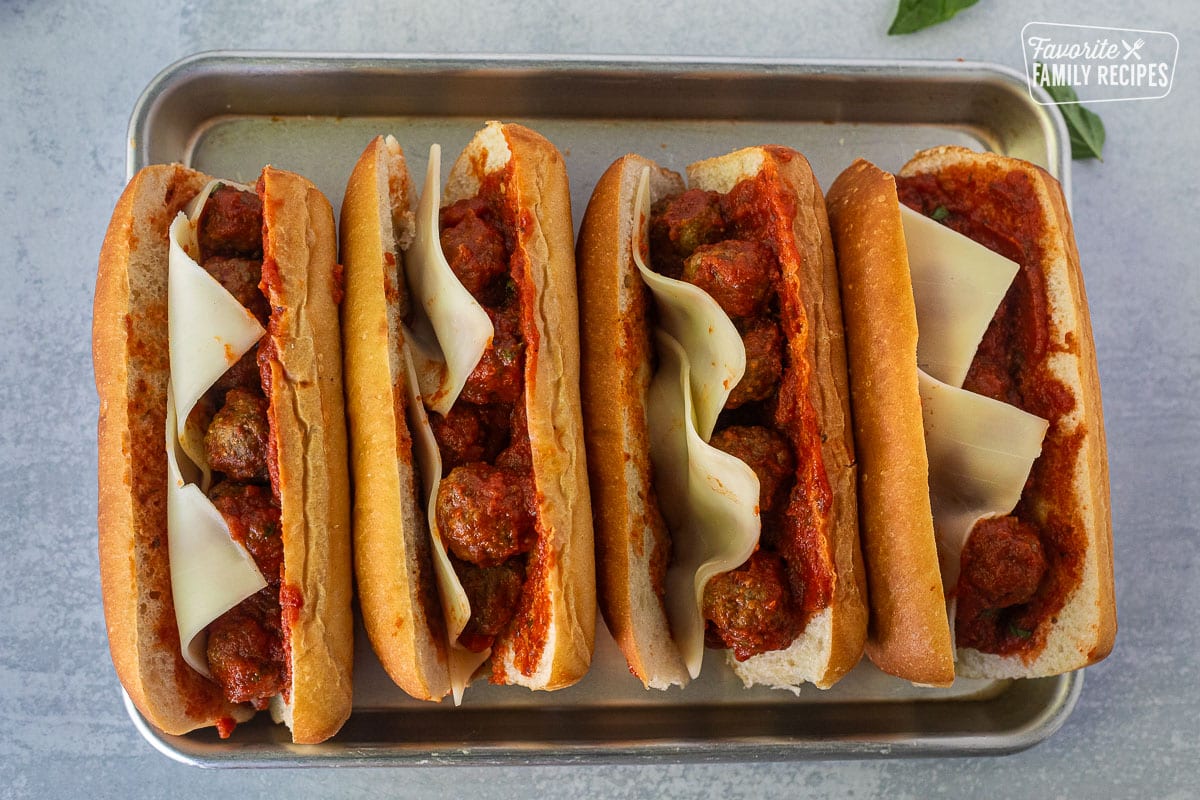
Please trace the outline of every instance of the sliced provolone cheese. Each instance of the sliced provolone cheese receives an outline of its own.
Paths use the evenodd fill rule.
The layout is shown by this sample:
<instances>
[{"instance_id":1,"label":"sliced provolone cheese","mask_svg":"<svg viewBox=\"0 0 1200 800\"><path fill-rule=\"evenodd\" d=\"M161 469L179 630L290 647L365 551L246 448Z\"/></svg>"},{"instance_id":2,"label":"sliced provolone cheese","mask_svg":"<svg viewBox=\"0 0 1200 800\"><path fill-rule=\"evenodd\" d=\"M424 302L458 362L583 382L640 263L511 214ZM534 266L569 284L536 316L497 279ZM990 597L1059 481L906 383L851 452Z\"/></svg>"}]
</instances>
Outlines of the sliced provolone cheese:
<instances>
[{"instance_id":1,"label":"sliced provolone cheese","mask_svg":"<svg viewBox=\"0 0 1200 800\"><path fill-rule=\"evenodd\" d=\"M901 205L901 215L906 243L919 332L917 351L918 366L931 376L952 386L961 386L984 334L1018 270L1019 265L930 218Z\"/></svg>"},{"instance_id":2,"label":"sliced provolone cheese","mask_svg":"<svg viewBox=\"0 0 1200 800\"><path fill-rule=\"evenodd\" d=\"M215 179L208 182L197 195L192 198L184 208L184 211L194 226L198 226L200 215L212 193L223 186L227 186L241 191L255 193L255 188L249 185L222 179Z\"/></svg>"},{"instance_id":3,"label":"sliced provolone cheese","mask_svg":"<svg viewBox=\"0 0 1200 800\"><path fill-rule=\"evenodd\" d=\"M753 471L742 461L706 443L696 428L688 352L672 337L661 330L656 332L659 366L647 393L647 417L656 491L665 520L672 531L673 558L666 579L666 608L672 632L692 679L699 675L704 651L703 593L709 578L744 564L757 546L761 526L758 509L759 482Z\"/></svg>"},{"instance_id":4,"label":"sliced provolone cheese","mask_svg":"<svg viewBox=\"0 0 1200 800\"><path fill-rule=\"evenodd\" d=\"M189 417L197 402L218 379L258 342L265 330L252 313L243 306L209 273L198 264L199 250L196 227L201 209L198 205L188 217L181 212L172 223L169 230L168 303L168 347L171 376L176 394L177 433L188 456L202 470L201 489L206 492L211 478L202 442L202 432L194 424L189 426ZM202 193L205 197L218 182L214 181Z\"/></svg>"},{"instance_id":5,"label":"sliced provolone cheese","mask_svg":"<svg viewBox=\"0 0 1200 800\"><path fill-rule=\"evenodd\" d=\"M710 438L718 417L733 389L743 376L746 363L745 348L740 335L727 314L709 294L693 284L668 278L649 269L642 258L643 248L647 246L650 214L649 171L646 167L641 175L634 206L634 239L632 246L634 262L655 299L659 326L683 347L688 356L696 424L700 437L706 441Z\"/></svg>"},{"instance_id":6,"label":"sliced provolone cheese","mask_svg":"<svg viewBox=\"0 0 1200 800\"><path fill-rule=\"evenodd\" d=\"M195 469L186 480L182 469L187 466L187 455L182 452L177 435L173 390L168 383L166 446L168 470L167 500L168 548L173 599L182 653L187 663L203 675L210 676L206 653L206 628L213 621L246 598L268 585L247 550L233 540L223 517L194 481L198 475Z\"/></svg>"},{"instance_id":7,"label":"sliced provolone cheese","mask_svg":"<svg viewBox=\"0 0 1200 800\"><path fill-rule=\"evenodd\" d=\"M406 281L414 301L412 329L408 333L421 394L427 407L444 415L449 411L494 335L493 326L487 313L462 284L447 263L440 244L439 209L441 196L440 185L440 146L435 144L431 146L425 182L417 207L414 241L405 254L404 267Z\"/></svg>"},{"instance_id":8,"label":"sliced provolone cheese","mask_svg":"<svg viewBox=\"0 0 1200 800\"><path fill-rule=\"evenodd\" d=\"M206 199L221 182L213 180L171 224L169 232L168 291L167 295L169 371L165 441L168 465L167 507L168 517L168 544L173 598L182 652L187 663L203 675L210 675L205 654L207 625L267 584L245 547L233 540L225 520L205 494L211 478L199 427L188 419L193 408L210 387L266 333L255 317L197 262L199 250L196 228Z\"/></svg>"},{"instance_id":9,"label":"sliced provolone cheese","mask_svg":"<svg viewBox=\"0 0 1200 800\"><path fill-rule=\"evenodd\" d=\"M918 325L917 362L929 472L931 508L952 636L956 609L954 590L959 579L962 550L979 520L1009 515L1018 503L1032 464L1039 455L1048 422L1017 407L961 389L981 340L1020 266L945 226L902 205L901 218L904 229Z\"/></svg>"},{"instance_id":10,"label":"sliced provolone cheese","mask_svg":"<svg viewBox=\"0 0 1200 800\"><path fill-rule=\"evenodd\" d=\"M490 649L477 653L462 647L457 641L471 617L470 603L451 562L437 527L436 502L443 467L439 448L418 391L417 374L407 346L401 346L401 354L406 372L407 396L407 418L412 437L414 453L426 494L426 507L431 537L435 577L447 631L450 680L455 705L459 705L466 687L476 670L490 656Z\"/></svg>"},{"instance_id":11,"label":"sliced provolone cheese","mask_svg":"<svg viewBox=\"0 0 1200 800\"><path fill-rule=\"evenodd\" d=\"M1008 515L1016 506L1033 463L1040 454L1048 422L1011 405L940 382L919 371L919 389L921 395L926 446L929 458L931 501L944 586L948 592L957 585L962 550L975 524L981 519Z\"/></svg>"}]
</instances>

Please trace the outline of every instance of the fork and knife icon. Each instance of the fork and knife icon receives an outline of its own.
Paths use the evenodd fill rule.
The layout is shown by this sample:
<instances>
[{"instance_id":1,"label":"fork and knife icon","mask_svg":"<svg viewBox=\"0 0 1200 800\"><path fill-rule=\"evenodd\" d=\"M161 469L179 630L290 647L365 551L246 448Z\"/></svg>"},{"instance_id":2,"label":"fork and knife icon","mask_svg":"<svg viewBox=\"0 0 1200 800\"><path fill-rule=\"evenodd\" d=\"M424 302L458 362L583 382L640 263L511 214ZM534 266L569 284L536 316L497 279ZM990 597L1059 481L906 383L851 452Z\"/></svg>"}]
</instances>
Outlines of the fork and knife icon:
<instances>
[{"instance_id":1,"label":"fork and knife icon","mask_svg":"<svg viewBox=\"0 0 1200 800\"><path fill-rule=\"evenodd\" d=\"M1123 60L1128 61L1131 56L1141 62L1142 56L1138 51L1142 48L1145 43L1143 39L1139 38L1131 45L1122 38L1121 43L1125 49Z\"/></svg>"}]
</instances>

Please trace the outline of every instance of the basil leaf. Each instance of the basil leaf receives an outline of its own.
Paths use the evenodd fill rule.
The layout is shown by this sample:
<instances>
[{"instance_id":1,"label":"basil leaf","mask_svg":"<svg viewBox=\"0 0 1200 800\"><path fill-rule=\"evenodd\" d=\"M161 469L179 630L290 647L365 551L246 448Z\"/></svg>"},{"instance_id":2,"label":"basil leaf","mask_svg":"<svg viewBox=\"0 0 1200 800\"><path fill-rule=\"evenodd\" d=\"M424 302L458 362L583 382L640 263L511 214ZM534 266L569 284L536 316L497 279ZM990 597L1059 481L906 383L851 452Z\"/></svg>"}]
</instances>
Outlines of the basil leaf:
<instances>
[{"instance_id":1,"label":"basil leaf","mask_svg":"<svg viewBox=\"0 0 1200 800\"><path fill-rule=\"evenodd\" d=\"M898 35L912 33L949 20L960 11L976 4L979 0L900 0L896 15L888 31L888 35Z\"/></svg>"},{"instance_id":2,"label":"basil leaf","mask_svg":"<svg viewBox=\"0 0 1200 800\"><path fill-rule=\"evenodd\" d=\"M944 220L950 216L949 210L944 205L940 205L933 210L930 216L932 219L939 222Z\"/></svg>"},{"instance_id":3,"label":"basil leaf","mask_svg":"<svg viewBox=\"0 0 1200 800\"><path fill-rule=\"evenodd\" d=\"M1044 87L1056 103L1066 122L1068 128L1072 154L1072 159L1081 160L1095 158L1103 161L1102 150L1106 135L1104 126L1099 116L1078 103L1078 96L1072 87L1067 85ZM1060 105L1065 102L1070 104Z\"/></svg>"},{"instance_id":4,"label":"basil leaf","mask_svg":"<svg viewBox=\"0 0 1200 800\"><path fill-rule=\"evenodd\" d=\"M1021 639L1029 639L1033 631L1021 628L1013 623L1009 623L1008 630L1010 634Z\"/></svg>"}]
</instances>

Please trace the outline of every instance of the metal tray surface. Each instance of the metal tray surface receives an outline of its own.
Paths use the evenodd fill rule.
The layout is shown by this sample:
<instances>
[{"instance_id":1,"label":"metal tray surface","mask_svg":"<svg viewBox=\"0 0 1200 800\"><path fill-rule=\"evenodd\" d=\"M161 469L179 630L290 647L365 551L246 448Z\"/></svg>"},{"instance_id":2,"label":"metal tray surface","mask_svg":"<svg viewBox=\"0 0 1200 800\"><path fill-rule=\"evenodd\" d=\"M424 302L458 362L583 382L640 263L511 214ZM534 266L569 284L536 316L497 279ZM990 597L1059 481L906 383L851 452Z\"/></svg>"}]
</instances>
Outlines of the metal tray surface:
<instances>
[{"instance_id":1,"label":"metal tray surface","mask_svg":"<svg viewBox=\"0 0 1200 800\"><path fill-rule=\"evenodd\" d=\"M392 132L404 147L413 175L422 175L431 142L455 155L487 119L524 122L545 135L562 150L568 167L576 227L597 178L616 157L637 151L673 168L750 144L778 142L805 153L823 187L858 156L896 170L919 148L954 143L1019 156L1045 167L1069 189L1069 144L1059 115L1031 100L1022 74L995 65L953 62L774 61L384 56L363 57L209 52L177 62L154 79L135 106L129 132L128 175L148 164L177 161L232 180L253 180L266 162L312 178L338 209L352 164L373 135ZM414 702L392 683L373 654L360 625L356 633L354 714L335 738L319 746L293 746L286 730L260 715L223 742L212 729L170 737L149 726L126 698L129 713L146 739L171 758L199 766L325 766L431 764L536 764L809 759L1009 753L1032 746L1056 731L1070 714L1082 688L1083 673L1026 681L958 681L949 689L921 689L881 673L865 661L828 692L807 688L797 695L763 688L744 689L715 652L707 653L701 678L683 690L645 691L629 671L599 616L594 666L578 685L552 693L477 684L468 689L462 707Z\"/></svg>"}]
</instances>

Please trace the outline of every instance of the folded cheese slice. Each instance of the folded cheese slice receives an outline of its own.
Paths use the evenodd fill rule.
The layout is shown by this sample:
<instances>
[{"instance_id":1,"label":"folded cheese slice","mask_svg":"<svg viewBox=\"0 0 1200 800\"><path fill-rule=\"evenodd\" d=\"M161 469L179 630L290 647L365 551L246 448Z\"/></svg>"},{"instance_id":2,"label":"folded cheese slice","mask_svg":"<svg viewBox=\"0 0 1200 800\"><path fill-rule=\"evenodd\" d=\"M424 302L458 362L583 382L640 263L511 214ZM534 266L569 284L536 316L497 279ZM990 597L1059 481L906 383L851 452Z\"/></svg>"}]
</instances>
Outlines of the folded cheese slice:
<instances>
[{"instance_id":1,"label":"folded cheese slice","mask_svg":"<svg viewBox=\"0 0 1200 800\"><path fill-rule=\"evenodd\" d=\"M245 547L234 541L221 514L206 495L212 475L204 453L201 428L188 420L194 407L218 378L256 344L265 332L254 316L197 263L199 252L196 226L205 201L220 182L212 181L172 223L169 230L168 286L168 349L170 365L165 440L168 469L167 493L168 543L173 598L182 654L189 665L205 676L210 676L205 650L207 625L267 584Z\"/></svg>"},{"instance_id":2,"label":"folded cheese slice","mask_svg":"<svg viewBox=\"0 0 1200 800\"><path fill-rule=\"evenodd\" d=\"M406 415L412 438L418 470L424 484L427 515L431 539L436 583L447 631L450 681L455 705L459 705L466 687L477 669L490 656L490 649L475 653L461 646L458 639L471 617L469 600L453 567L437 527L436 504L443 466L439 448L418 390L418 377L407 346L401 346L401 355L406 375L407 396Z\"/></svg>"},{"instance_id":3,"label":"folded cheese slice","mask_svg":"<svg viewBox=\"0 0 1200 800\"><path fill-rule=\"evenodd\" d=\"M988 325L1018 270L1019 265L928 217L901 205L901 214L919 330L917 354L918 364L927 374L952 386L961 386Z\"/></svg>"},{"instance_id":4,"label":"folded cheese slice","mask_svg":"<svg viewBox=\"0 0 1200 800\"><path fill-rule=\"evenodd\" d=\"M672 532L673 557L666 579L666 610L673 635L692 679L700 674L704 650L703 592L710 578L745 563L758 545L761 525L758 508L759 482L753 471L741 460L709 445L700 435L695 420L689 357L683 347L665 331L655 332L660 365L647 392L647 412L651 459L661 510Z\"/></svg>"},{"instance_id":5,"label":"folded cheese slice","mask_svg":"<svg viewBox=\"0 0 1200 800\"><path fill-rule=\"evenodd\" d=\"M672 560L666 577L666 612L673 636L692 679L699 677L704 651L703 592L710 578L744 564L757 546L761 528L758 506L760 483L752 470L742 461L707 444L730 393L744 374L746 359L742 338L726 313L708 293L692 284L663 276L648 268L643 257L648 251L650 207L648 167L641 172L634 205L632 257L657 306L658 326L655 332L659 364L647 393L647 420L650 433L650 454L660 508L672 534Z\"/></svg>"},{"instance_id":6,"label":"folded cheese slice","mask_svg":"<svg viewBox=\"0 0 1200 800\"><path fill-rule=\"evenodd\" d=\"M1032 465L1039 455L1049 422L1016 407L939 381L920 370L918 374L927 452L929 457L931 502L944 588L949 592L957 585L962 550L972 529L979 520L1009 514L1017 504Z\"/></svg>"},{"instance_id":7,"label":"folded cheese slice","mask_svg":"<svg viewBox=\"0 0 1200 800\"><path fill-rule=\"evenodd\" d=\"M401 357L406 375L408 424L412 433L417 470L423 483L426 512L431 539L435 580L446 626L448 661L452 694L455 705L460 705L465 689L480 666L490 657L490 648L476 654L457 642L471 617L470 602L455 571L437 526L436 505L443 467L440 450L428 418L427 409L445 415L452 408L469 377L494 336L494 329L488 314L463 285L448 264L440 244L439 210L442 196L440 181L440 145L432 144L426 174L416 213L413 239L404 256L404 280L413 299L411 327L402 323Z\"/></svg>"},{"instance_id":8,"label":"folded cheese slice","mask_svg":"<svg viewBox=\"0 0 1200 800\"><path fill-rule=\"evenodd\" d=\"M720 413L733 389L743 376L746 363L745 349L740 334L728 316L708 293L695 285L666 277L648 268L642 255L648 251L650 207L649 188L649 167L642 171L634 203L634 239L632 251L635 264L655 299L659 327L681 345L688 355L696 423L700 437L706 441L710 438Z\"/></svg>"},{"instance_id":9,"label":"folded cheese slice","mask_svg":"<svg viewBox=\"0 0 1200 800\"><path fill-rule=\"evenodd\" d=\"M207 626L242 601L268 585L247 550L233 539L223 517L193 479L185 479L181 465L187 465L187 458L174 431L176 420L173 392L168 384L167 430L166 445L168 472L167 500L168 546L173 600L182 654L186 662L199 673L211 678L206 655Z\"/></svg>"},{"instance_id":10,"label":"folded cheese slice","mask_svg":"<svg viewBox=\"0 0 1200 800\"><path fill-rule=\"evenodd\" d=\"M177 432L187 456L201 470L200 489L207 492L212 477L203 446L203 430L191 417L192 410L216 380L257 343L265 331L251 312L240 304L216 279L199 265L197 226L203 204L195 201L206 199L222 182L213 180L172 223L169 229L168 278L168 349L171 379L176 392ZM246 191L253 191L238 184L227 184Z\"/></svg>"},{"instance_id":11,"label":"folded cheese slice","mask_svg":"<svg viewBox=\"0 0 1200 800\"><path fill-rule=\"evenodd\" d=\"M1033 462L1039 457L1048 422L1016 407L961 388L983 336L1020 266L949 228L901 205L918 328L918 381L929 466L930 499L941 574L953 638L956 604L953 594L959 578L962 550L979 520L1010 514L1019 500Z\"/></svg>"},{"instance_id":12,"label":"folded cheese slice","mask_svg":"<svg viewBox=\"0 0 1200 800\"><path fill-rule=\"evenodd\" d=\"M427 407L443 415L449 411L494 335L493 325L487 313L454 274L446 260L440 244L439 210L441 197L440 178L440 145L432 144L430 151L425 181L417 207L414 240L404 256L405 281L413 298L413 325L405 334L410 346L422 396Z\"/></svg>"}]
</instances>

